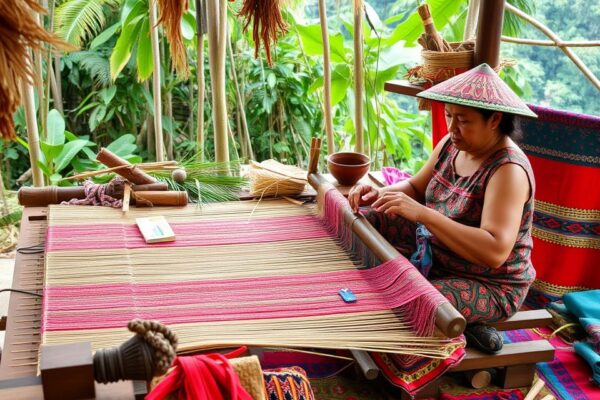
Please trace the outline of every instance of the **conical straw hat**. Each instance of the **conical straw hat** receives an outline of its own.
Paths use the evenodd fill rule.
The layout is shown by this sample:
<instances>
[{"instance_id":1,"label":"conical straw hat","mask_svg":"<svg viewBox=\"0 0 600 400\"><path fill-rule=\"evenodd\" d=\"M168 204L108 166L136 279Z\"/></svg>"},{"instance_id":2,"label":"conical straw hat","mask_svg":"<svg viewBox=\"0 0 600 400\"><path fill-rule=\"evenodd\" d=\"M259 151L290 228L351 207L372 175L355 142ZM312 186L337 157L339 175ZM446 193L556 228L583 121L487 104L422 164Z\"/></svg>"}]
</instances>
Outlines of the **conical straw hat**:
<instances>
[{"instance_id":1,"label":"conical straw hat","mask_svg":"<svg viewBox=\"0 0 600 400\"><path fill-rule=\"evenodd\" d=\"M441 102L468 106L509 113L536 118L536 114L530 110L524 102L507 86L490 66L484 63L477 67L453 77L417 94L420 97Z\"/></svg>"}]
</instances>

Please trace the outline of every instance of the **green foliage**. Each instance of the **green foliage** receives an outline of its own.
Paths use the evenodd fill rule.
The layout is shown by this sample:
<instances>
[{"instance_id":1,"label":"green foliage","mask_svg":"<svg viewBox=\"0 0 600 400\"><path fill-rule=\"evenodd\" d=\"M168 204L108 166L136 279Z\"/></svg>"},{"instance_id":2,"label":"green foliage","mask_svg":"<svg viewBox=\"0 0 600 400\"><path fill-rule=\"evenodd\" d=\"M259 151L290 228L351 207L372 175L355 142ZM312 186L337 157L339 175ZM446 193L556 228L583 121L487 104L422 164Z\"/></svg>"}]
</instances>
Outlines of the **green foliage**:
<instances>
[{"instance_id":1,"label":"green foliage","mask_svg":"<svg viewBox=\"0 0 600 400\"><path fill-rule=\"evenodd\" d=\"M78 136L65 130L65 122L62 116L57 110L53 109L48 113L48 134L46 139L40 141L41 158L37 163L50 183L54 185L66 185L70 183L61 180L72 171L79 172L86 170L98 169L99 165L95 160L95 152L90 149L97 145L90 141L87 136ZM121 157L134 162L141 162L141 158L133 154L137 149L134 143L136 138L132 135L124 135L106 147ZM29 151L29 146L27 142L18 137L18 142Z\"/></svg>"},{"instance_id":2,"label":"green foliage","mask_svg":"<svg viewBox=\"0 0 600 400\"><path fill-rule=\"evenodd\" d=\"M524 84L526 89L522 94L523 98L529 102L575 112L581 112L594 115L600 115L600 92L582 73L559 48L520 45L504 43L502 47L502 55L517 60L518 74L522 77L521 81L511 87L518 90L520 85ZM600 38L600 26L597 22L600 17L600 6L581 0L566 1L561 0L548 2L536 2L534 17L542 22L557 34L559 38L565 41L580 40L594 40ZM596 76L600 76L600 47L578 48L572 49ZM518 37L537 39L548 39L535 28L526 23Z\"/></svg>"},{"instance_id":3,"label":"green foliage","mask_svg":"<svg viewBox=\"0 0 600 400\"><path fill-rule=\"evenodd\" d=\"M80 47L84 41L89 39L100 31L106 22L105 13L105 7L116 7L120 2L120 0L67 0L58 6L55 13L57 33L68 42L78 47Z\"/></svg>"}]
</instances>

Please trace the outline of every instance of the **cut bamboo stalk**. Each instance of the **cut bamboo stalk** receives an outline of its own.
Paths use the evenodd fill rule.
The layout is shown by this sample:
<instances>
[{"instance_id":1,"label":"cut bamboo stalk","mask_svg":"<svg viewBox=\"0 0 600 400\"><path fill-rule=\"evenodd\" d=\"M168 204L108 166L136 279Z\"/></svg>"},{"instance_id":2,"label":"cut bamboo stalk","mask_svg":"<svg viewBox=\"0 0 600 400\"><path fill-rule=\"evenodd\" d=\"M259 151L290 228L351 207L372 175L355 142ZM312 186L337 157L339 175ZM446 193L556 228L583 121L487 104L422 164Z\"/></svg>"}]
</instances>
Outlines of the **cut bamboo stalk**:
<instances>
[{"instance_id":1,"label":"cut bamboo stalk","mask_svg":"<svg viewBox=\"0 0 600 400\"><path fill-rule=\"evenodd\" d=\"M364 88L363 81L363 48L362 50L363 35L362 22L363 0L353 0L354 12L354 81L355 103L355 151L359 153L364 153L363 124L363 92Z\"/></svg>"},{"instance_id":2,"label":"cut bamboo stalk","mask_svg":"<svg viewBox=\"0 0 600 400\"><path fill-rule=\"evenodd\" d=\"M160 62L159 42L157 22L157 11L156 0L149 0L149 6L150 34L151 38L153 62L153 88L154 110L154 127L155 135L156 157L156 161L164 161L164 136L162 124L161 80L160 82L161 71Z\"/></svg>"},{"instance_id":3,"label":"cut bamboo stalk","mask_svg":"<svg viewBox=\"0 0 600 400\"><path fill-rule=\"evenodd\" d=\"M324 110L324 120L327 142L328 155L335 152L332 115L331 94L331 74L330 51L327 18L325 0L319 0L319 13L323 46L323 75L324 97L324 102L323 106Z\"/></svg>"},{"instance_id":4,"label":"cut bamboo stalk","mask_svg":"<svg viewBox=\"0 0 600 400\"><path fill-rule=\"evenodd\" d=\"M44 186L44 179L42 171L39 165L40 158L40 141L36 116L34 97L34 90L32 85L22 79L21 85L23 96L23 102L25 110L30 161L33 183L34 187L40 187ZM27 62L30 63L29 55Z\"/></svg>"},{"instance_id":5,"label":"cut bamboo stalk","mask_svg":"<svg viewBox=\"0 0 600 400\"><path fill-rule=\"evenodd\" d=\"M197 37L197 46L196 50L197 56L197 66L196 70L197 74L198 98L197 119L196 142L196 147L197 157L200 161L204 161L204 105L205 101L204 60L204 36L206 28L206 0L196 0L196 15Z\"/></svg>"},{"instance_id":6,"label":"cut bamboo stalk","mask_svg":"<svg viewBox=\"0 0 600 400\"><path fill-rule=\"evenodd\" d=\"M225 83L225 60L227 17L226 18L227 3L219 0L207 0L208 22L208 41L212 96L212 105L215 151L215 161L220 162L229 162L228 136L228 128Z\"/></svg>"}]
</instances>

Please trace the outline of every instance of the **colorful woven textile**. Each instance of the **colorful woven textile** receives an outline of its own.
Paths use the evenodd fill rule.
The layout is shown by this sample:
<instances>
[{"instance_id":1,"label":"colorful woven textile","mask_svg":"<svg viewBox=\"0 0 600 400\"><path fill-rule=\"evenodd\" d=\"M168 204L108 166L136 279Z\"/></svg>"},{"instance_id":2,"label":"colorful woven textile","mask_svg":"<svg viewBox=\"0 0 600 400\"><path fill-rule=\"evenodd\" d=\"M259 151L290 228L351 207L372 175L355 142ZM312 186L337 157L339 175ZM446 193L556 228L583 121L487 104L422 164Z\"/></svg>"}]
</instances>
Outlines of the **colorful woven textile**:
<instances>
[{"instance_id":1,"label":"colorful woven textile","mask_svg":"<svg viewBox=\"0 0 600 400\"><path fill-rule=\"evenodd\" d=\"M543 301L542 294L553 300L571 291L600 288L600 275L596 267L600 258L600 184L600 131L600 118L539 107L531 106L540 118L521 121L524 138L520 146L526 152L533 168L537 185L533 230L534 249L532 253L532 261L537 273L537 280L533 285L533 296L538 295L537 302Z\"/></svg>"},{"instance_id":2,"label":"colorful woven textile","mask_svg":"<svg viewBox=\"0 0 600 400\"><path fill-rule=\"evenodd\" d=\"M565 344L561 339L555 337L549 340L555 349L555 357L553 361L544 363L537 363L537 372L540 378L546 382L546 386L557 399L572 400L600 400L600 387L596 386L591 379L592 373L591 369L582 358L576 354L572 347ZM530 330L516 330L503 332L504 339L505 343L526 341L543 339L543 337ZM540 328L542 334L547 335L552 334L550 330L546 328Z\"/></svg>"},{"instance_id":3,"label":"colorful woven textile","mask_svg":"<svg viewBox=\"0 0 600 400\"><path fill-rule=\"evenodd\" d=\"M530 110L527 106L502 80L494 70L488 65L484 63L470 70L455 76L428 89L417 94L418 97L424 98L441 102L473 107L504 112L531 117L536 117L536 114Z\"/></svg>"},{"instance_id":4,"label":"colorful woven textile","mask_svg":"<svg viewBox=\"0 0 600 400\"><path fill-rule=\"evenodd\" d=\"M440 400L521 400L525 398L521 390L515 389L510 390L484 391L477 393L456 395L444 393L440 396Z\"/></svg>"},{"instance_id":5,"label":"colorful woven textile","mask_svg":"<svg viewBox=\"0 0 600 400\"><path fill-rule=\"evenodd\" d=\"M49 211L42 330L43 343L50 344L90 341L95 349L117 345L130 335L124 328L131 318L155 319L169 325L178 335L180 352L237 345L329 348L381 351L440 359L450 356L463 342L432 335L435 309L446 301L407 260L401 257L370 268L343 249L340 243L346 243L359 252L356 244L349 240L339 218L331 224L336 202L326 197L325 213L332 219L321 220L313 207L299 207L286 201L236 202L197 207L150 209L132 209L126 215L115 209L68 206L52 206ZM175 242L146 244L134 223L135 217L161 214L168 220L176 235ZM337 293L343 288L351 288L359 301L345 303Z\"/></svg>"},{"instance_id":6,"label":"colorful woven textile","mask_svg":"<svg viewBox=\"0 0 600 400\"><path fill-rule=\"evenodd\" d=\"M263 375L264 377L266 391L268 400L316 400L305 371L299 367L284 368L269 370L265 370Z\"/></svg>"}]
</instances>

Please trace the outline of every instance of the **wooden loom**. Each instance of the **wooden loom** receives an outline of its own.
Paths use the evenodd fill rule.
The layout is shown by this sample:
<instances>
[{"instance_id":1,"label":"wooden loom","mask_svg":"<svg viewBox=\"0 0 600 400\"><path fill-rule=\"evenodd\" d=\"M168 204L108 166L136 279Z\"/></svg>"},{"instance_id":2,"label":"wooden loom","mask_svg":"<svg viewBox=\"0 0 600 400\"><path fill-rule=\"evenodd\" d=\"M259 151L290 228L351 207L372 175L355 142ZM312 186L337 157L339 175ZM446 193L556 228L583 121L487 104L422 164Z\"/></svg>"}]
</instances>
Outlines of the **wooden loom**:
<instances>
[{"instance_id":1,"label":"wooden loom","mask_svg":"<svg viewBox=\"0 0 600 400\"><path fill-rule=\"evenodd\" d=\"M20 395L24 398L41 398L42 393L41 379L36 377L38 352L41 337L39 324L41 312L41 302L28 296L15 293L11 295L5 354L0 367L0 394L14 397ZM14 287L35 290L42 289L43 268L45 253L31 254L27 255L18 253L16 262ZM35 208L27 208L24 214L20 247L42 244L46 226L47 209ZM396 257L396 250L380 238L370 225L361 223L361 217L350 215L345 217L350 223L355 234L374 247L370 250L382 261ZM439 308L436 317L436 324L439 330L449 336L456 336L464 327L464 319L451 307L446 305ZM118 393L128 393L123 398L133 397L133 385L122 382L119 384L107 385L97 385L96 395L99 399L108 392L111 397ZM319 174L311 174L309 180L317 186L328 186L327 182ZM108 345L121 340L127 336L123 329L119 338L101 342L101 346ZM177 214L182 210L163 209L162 214ZM469 357L464 364L478 369L477 360L468 362ZM65 372L56 381L58 385L72 372ZM102 209L97 209L99 222L103 219ZM55 279L66 279L68 272L61 277L57 274ZM75 337L66 341L85 339L85 337ZM259 215L262 211L258 207L253 216ZM184 213L196 212L188 207ZM254 208L253 204L247 208L247 212ZM17 378L10 381L1 382L8 378ZM71 266L76 272L79 265Z\"/></svg>"},{"instance_id":2,"label":"wooden loom","mask_svg":"<svg viewBox=\"0 0 600 400\"><path fill-rule=\"evenodd\" d=\"M11 297L5 352L0 368L0 380L13 379L0 384L0 393L15 396L22 395L26 398L42 398L41 379L36 377L38 352L41 339L40 326L41 300L25 295L13 293ZM43 288L42 282L67 283L78 285L94 280L98 270L86 273L81 268L90 255L90 251L84 251L71 259L62 270L51 268L44 272L43 264L53 265L61 251L37 252L32 248L29 254L18 253L16 262L14 287L30 290L39 290ZM47 208L29 208L24 213L20 248L42 244L46 228ZM442 307L436 322L441 332L448 332L447 336L457 336L465 325L462 317L452 308ZM227 204L215 205L212 213L207 207L200 210L193 207L182 209L161 209L161 214L187 220L195 213L211 219L227 219L223 212ZM94 346L99 347L118 343L128 336L124 329L114 329L103 333L94 340ZM223 339L211 342L211 337L219 337L223 332L213 332L202 341L205 348L232 343L281 344L271 337L266 341L253 342L248 338L236 339L223 343ZM63 335L54 332L44 334L45 344L78 342L89 340L89 336L68 333ZM73 220L73 210L86 212L84 207L56 207L56 212L50 211L50 221L64 221ZM132 392L132 385L121 383L110 386L97 386L96 395L101 399L104 393ZM345 335L350 337L346 345L350 348L361 348L365 350L381 350L380 344L352 343L352 336L346 327ZM104 221L107 215L113 214L114 210L97 208L87 224ZM334 342L339 342L340 330L332 334L330 341L325 343L311 342L297 344L302 346L333 347ZM252 203L239 203L248 213L253 212L253 217L258 218L264 210ZM443 352L432 352L432 348L451 344L441 337L428 351L425 345L424 355L443 356ZM306 215L307 209L278 202L273 202L276 208L292 209L294 213ZM62 376L54 377L54 383L60 387L65 375L75 373L77 369L72 364L70 368L62 368ZM188 339L189 350L197 348L199 332L195 332ZM386 247L376 249L373 253L379 258L384 258ZM355 269L356 260L346 257L345 266ZM104 266L106 272L115 270L115 259ZM386 341L386 332L379 332L377 342ZM397 324L393 326L395 333L406 329ZM132 210L130 218L143 211ZM327 248L325 252L336 251L334 246ZM418 340L414 335L407 340L411 341ZM294 249L287 257L293 257ZM389 349L397 352L398 347ZM340 264L340 259L332 264ZM66 354L62 354L62 358L68 358ZM156 279L159 273L149 280Z\"/></svg>"}]
</instances>

